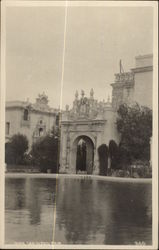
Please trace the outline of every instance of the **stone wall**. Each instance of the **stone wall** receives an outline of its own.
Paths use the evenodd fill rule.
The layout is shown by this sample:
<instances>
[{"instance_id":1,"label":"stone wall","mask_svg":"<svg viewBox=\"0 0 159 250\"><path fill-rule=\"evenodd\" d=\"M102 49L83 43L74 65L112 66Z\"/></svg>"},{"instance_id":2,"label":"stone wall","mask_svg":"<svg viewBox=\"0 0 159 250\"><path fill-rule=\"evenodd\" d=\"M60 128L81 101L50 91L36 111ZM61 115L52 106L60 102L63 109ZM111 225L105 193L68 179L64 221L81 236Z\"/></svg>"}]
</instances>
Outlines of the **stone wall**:
<instances>
[{"instance_id":1,"label":"stone wall","mask_svg":"<svg viewBox=\"0 0 159 250\"><path fill-rule=\"evenodd\" d=\"M12 135L19 133L26 135L29 141L29 147L31 147L32 143L37 140L40 136L46 135L48 133L52 130L53 126L56 126L56 119L58 115L58 111L57 110L53 110L48 106L48 102L47 98L45 94L41 94L37 99L37 102L34 104L28 102L19 102L21 101L13 102L7 102L6 105L6 115L5 119L6 125L6 127L8 122L9 124L9 134L7 134L7 128L6 131L6 142L10 139ZM27 109L28 113L27 119L24 118L24 113Z\"/></svg>"},{"instance_id":2,"label":"stone wall","mask_svg":"<svg viewBox=\"0 0 159 250\"><path fill-rule=\"evenodd\" d=\"M138 102L141 105L146 106L150 108L152 108L152 99L153 81L153 56L151 55L145 55L147 56L142 56L136 57L136 68L132 69L132 70L134 73L135 82L134 89L134 101Z\"/></svg>"},{"instance_id":3,"label":"stone wall","mask_svg":"<svg viewBox=\"0 0 159 250\"><path fill-rule=\"evenodd\" d=\"M109 145L109 141L113 139L117 142L119 141L119 136L117 132L116 125L116 113L113 108L108 98L107 102L94 99L94 92L91 88L90 97L84 97L84 91L81 92L81 98L78 98L78 92L76 92L74 101L72 109L69 110L69 106L66 106L66 111L62 112L61 133L60 168L60 172L67 173L76 173L76 165L77 143L80 138L92 141L94 153L93 164L93 174L99 174L99 169L98 148L101 144L105 144ZM91 150L90 143L87 147ZM92 154L89 151L88 154Z\"/></svg>"}]
</instances>

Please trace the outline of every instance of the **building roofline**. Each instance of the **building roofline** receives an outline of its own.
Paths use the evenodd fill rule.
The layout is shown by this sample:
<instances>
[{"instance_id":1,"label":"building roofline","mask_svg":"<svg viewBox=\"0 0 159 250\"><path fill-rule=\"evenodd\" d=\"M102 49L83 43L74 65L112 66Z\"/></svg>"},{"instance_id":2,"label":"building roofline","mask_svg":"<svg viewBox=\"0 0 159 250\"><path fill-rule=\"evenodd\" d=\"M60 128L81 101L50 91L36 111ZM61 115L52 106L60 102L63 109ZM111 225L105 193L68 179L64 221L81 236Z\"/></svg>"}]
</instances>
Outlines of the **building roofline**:
<instances>
[{"instance_id":1,"label":"building roofline","mask_svg":"<svg viewBox=\"0 0 159 250\"><path fill-rule=\"evenodd\" d=\"M138 67L130 69L135 73L137 73L144 72L153 71L153 66L142 66L144 67Z\"/></svg>"},{"instance_id":2,"label":"building roofline","mask_svg":"<svg viewBox=\"0 0 159 250\"><path fill-rule=\"evenodd\" d=\"M33 113L37 113L42 114L53 115L54 116L59 113L58 110L49 110L51 111L41 110L34 109L30 111ZM25 108L21 106L9 106L11 107L6 107L6 110L14 110L15 109L22 110Z\"/></svg>"},{"instance_id":3,"label":"building roofline","mask_svg":"<svg viewBox=\"0 0 159 250\"><path fill-rule=\"evenodd\" d=\"M135 59L139 59L146 58L153 57L153 54L147 54L143 55L139 55L135 57Z\"/></svg>"},{"instance_id":4,"label":"building roofline","mask_svg":"<svg viewBox=\"0 0 159 250\"><path fill-rule=\"evenodd\" d=\"M21 101L6 101L5 109L24 109L28 106L31 106L31 110L32 112L36 112L46 114L52 114L59 113L59 110L57 109L50 108L47 110L45 110L39 109L33 106L35 105L27 102Z\"/></svg>"}]
</instances>

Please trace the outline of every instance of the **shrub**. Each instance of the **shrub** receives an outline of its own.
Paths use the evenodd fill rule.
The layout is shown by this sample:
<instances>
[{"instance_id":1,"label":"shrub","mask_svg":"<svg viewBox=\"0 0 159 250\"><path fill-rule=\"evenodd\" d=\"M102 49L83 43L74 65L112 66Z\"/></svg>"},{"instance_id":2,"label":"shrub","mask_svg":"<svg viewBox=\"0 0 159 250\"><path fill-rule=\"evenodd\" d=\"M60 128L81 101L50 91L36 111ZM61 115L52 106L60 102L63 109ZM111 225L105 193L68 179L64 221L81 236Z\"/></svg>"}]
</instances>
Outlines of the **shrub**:
<instances>
[{"instance_id":1,"label":"shrub","mask_svg":"<svg viewBox=\"0 0 159 250\"><path fill-rule=\"evenodd\" d=\"M109 155L111 163L111 169L118 169L120 168L119 155L119 150L118 146L114 140L110 140L109 145Z\"/></svg>"},{"instance_id":2,"label":"shrub","mask_svg":"<svg viewBox=\"0 0 159 250\"><path fill-rule=\"evenodd\" d=\"M30 153L25 153L24 158L24 162L23 160L24 164L25 165L29 166L33 165L33 161L32 156Z\"/></svg>"},{"instance_id":3,"label":"shrub","mask_svg":"<svg viewBox=\"0 0 159 250\"><path fill-rule=\"evenodd\" d=\"M124 156L122 156L126 164L131 164L134 160L148 160L149 162L150 156L150 144L149 142L152 135L152 110L146 107L140 106L136 104L132 106L131 107L125 104L121 104L118 110L117 127L117 128L121 136L121 138L120 149L123 155Z\"/></svg>"},{"instance_id":4,"label":"shrub","mask_svg":"<svg viewBox=\"0 0 159 250\"><path fill-rule=\"evenodd\" d=\"M106 144L103 144L98 147L99 163L99 170L100 170L99 174L102 175L107 175L108 165L108 148Z\"/></svg>"},{"instance_id":5,"label":"shrub","mask_svg":"<svg viewBox=\"0 0 159 250\"><path fill-rule=\"evenodd\" d=\"M14 135L13 135L8 143L5 144L5 162L8 164L15 164L20 165L18 164L23 164L25 154L28 149L28 140L26 136L19 133Z\"/></svg>"},{"instance_id":6,"label":"shrub","mask_svg":"<svg viewBox=\"0 0 159 250\"><path fill-rule=\"evenodd\" d=\"M134 161L133 164L128 167L131 177L138 178L136 177L143 178L151 178L152 176L152 171L150 167L149 168L149 163L147 161L143 161L139 160L141 161Z\"/></svg>"},{"instance_id":7,"label":"shrub","mask_svg":"<svg viewBox=\"0 0 159 250\"><path fill-rule=\"evenodd\" d=\"M33 164L40 167L42 173L43 172L47 172L48 169L52 171L50 172L58 172L59 158L59 152L58 148L59 144L58 137L53 135L52 136L48 135L40 139L32 145L31 154Z\"/></svg>"},{"instance_id":8,"label":"shrub","mask_svg":"<svg viewBox=\"0 0 159 250\"><path fill-rule=\"evenodd\" d=\"M119 159L118 158L119 164L119 168L122 169L127 170L128 165L131 163L131 154L127 149L123 142L120 142L119 145L118 149Z\"/></svg>"}]
</instances>

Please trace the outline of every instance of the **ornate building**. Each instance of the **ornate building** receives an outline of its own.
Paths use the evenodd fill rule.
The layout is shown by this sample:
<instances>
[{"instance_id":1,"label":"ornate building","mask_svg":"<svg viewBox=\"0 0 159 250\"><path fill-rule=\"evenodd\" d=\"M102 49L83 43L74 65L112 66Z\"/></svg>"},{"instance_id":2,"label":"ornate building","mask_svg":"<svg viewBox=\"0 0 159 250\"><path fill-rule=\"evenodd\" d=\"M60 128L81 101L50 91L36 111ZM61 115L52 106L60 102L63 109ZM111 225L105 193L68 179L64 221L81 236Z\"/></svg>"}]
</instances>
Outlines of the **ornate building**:
<instances>
[{"instance_id":1,"label":"ornate building","mask_svg":"<svg viewBox=\"0 0 159 250\"><path fill-rule=\"evenodd\" d=\"M92 88L89 97L85 97L84 90L81 91L81 97L79 97L78 92L75 93L75 97L72 109L69 110L69 108L67 105L65 112L62 113L61 130L61 148L60 152L61 156L60 168L60 172L71 173L76 173L77 171L76 167L77 157L77 147L81 140L85 141L86 147L86 165L85 172L90 174L94 173L94 174L98 173L98 154L97 150L99 146L103 143L109 144L109 140L113 139L118 140L118 135L114 125L116 120L116 113L113 109L109 99L109 97L107 102L104 101L98 102L98 100L94 99L94 92Z\"/></svg>"},{"instance_id":2,"label":"ornate building","mask_svg":"<svg viewBox=\"0 0 159 250\"><path fill-rule=\"evenodd\" d=\"M153 78L153 56L154 55L150 54L148 55L138 56L134 59L136 59L136 67L134 68L129 72L115 74L115 82L110 85L113 87L112 94L112 105L114 109L118 109L119 105L122 103L126 103L130 104L136 102L140 104L141 105L146 106L150 108L152 108L152 92L153 84L152 86Z\"/></svg>"},{"instance_id":3,"label":"ornate building","mask_svg":"<svg viewBox=\"0 0 159 250\"><path fill-rule=\"evenodd\" d=\"M78 147L84 143L86 150L85 168L85 172L89 174L98 174L99 170L98 153L98 147L102 144L109 144L109 141L113 139L118 143L120 139L116 127L117 110L120 104L125 103L130 105L137 101L139 104L152 108L152 96L153 68L152 63L153 55L137 56L136 59L136 68L132 69L130 72L115 74L115 82L111 84L112 88L112 102L110 102L109 97L107 102L103 101L99 101L94 98L94 92L92 88L89 97L86 97L82 89L80 98L76 90L73 106L70 110L68 105L66 106L66 110L62 112L61 127L60 171L62 173L77 173L78 171L77 161L78 155Z\"/></svg>"},{"instance_id":4,"label":"ornate building","mask_svg":"<svg viewBox=\"0 0 159 250\"><path fill-rule=\"evenodd\" d=\"M11 136L15 134L20 133L26 135L29 141L29 146L31 146L33 142L34 142L40 137L50 132L54 126L58 125L58 110L50 108L48 104L48 98L44 93L41 94L40 93L36 99L36 103L31 104L28 99L26 102L18 101L10 101L6 103L6 141L8 141Z\"/></svg>"},{"instance_id":5,"label":"ornate building","mask_svg":"<svg viewBox=\"0 0 159 250\"><path fill-rule=\"evenodd\" d=\"M136 56L136 67L129 72L115 74L115 81L111 84L112 88L112 102L110 102L110 98L106 101L99 101L95 98L93 89L91 89L89 97L86 97L84 92L82 89L80 96L76 90L72 108L67 105L65 111L62 111L60 124L61 128L60 155L60 173L78 173L77 160L79 156L77 149L84 145L86 152L84 153L85 157L85 161L84 165L81 169L90 174L97 174L99 170L98 155L98 147L102 144L109 144L109 141L113 139L118 143L120 139L116 126L117 110L120 104L125 103L131 104L132 103L137 102L142 105L152 108L153 64L153 55ZM50 108L48 104L48 97L43 93L36 98L36 102L32 104L28 101L25 102L19 101L6 102L6 142L13 134L20 133L26 135L30 145L40 137L49 133L54 126L59 125L59 110Z\"/></svg>"},{"instance_id":6,"label":"ornate building","mask_svg":"<svg viewBox=\"0 0 159 250\"><path fill-rule=\"evenodd\" d=\"M115 83L111 84L112 88L113 86L112 97L112 105L114 109L118 109L119 105L123 103L123 102L127 103L131 103L133 101L134 83L134 76L133 72L128 72L124 73L121 73L115 74Z\"/></svg>"}]
</instances>

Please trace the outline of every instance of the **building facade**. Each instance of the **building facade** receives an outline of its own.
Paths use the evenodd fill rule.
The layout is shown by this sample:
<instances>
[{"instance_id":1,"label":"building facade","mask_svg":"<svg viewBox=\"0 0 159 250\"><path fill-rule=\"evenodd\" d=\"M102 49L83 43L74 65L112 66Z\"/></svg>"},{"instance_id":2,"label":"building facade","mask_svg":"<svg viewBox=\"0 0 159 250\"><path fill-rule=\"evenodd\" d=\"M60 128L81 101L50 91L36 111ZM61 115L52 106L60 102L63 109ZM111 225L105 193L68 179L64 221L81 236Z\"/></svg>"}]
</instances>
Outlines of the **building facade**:
<instances>
[{"instance_id":1,"label":"building facade","mask_svg":"<svg viewBox=\"0 0 159 250\"><path fill-rule=\"evenodd\" d=\"M153 55L146 55L142 56L137 56L136 59L136 67L130 70L133 72L134 76L134 84L135 82L134 89L134 97L133 97L136 102L144 106L146 106L152 109L152 105L153 87Z\"/></svg>"},{"instance_id":2,"label":"building facade","mask_svg":"<svg viewBox=\"0 0 159 250\"><path fill-rule=\"evenodd\" d=\"M138 104L152 108L152 101L153 79L153 55L151 54L149 55L137 56L135 59L135 68L131 69L131 71L129 72L115 74L115 79L114 83L111 84L112 88L112 105L114 109L118 109L118 108L121 103L127 103L129 104L137 102Z\"/></svg>"},{"instance_id":3,"label":"building facade","mask_svg":"<svg viewBox=\"0 0 159 250\"><path fill-rule=\"evenodd\" d=\"M117 131L114 126L116 119L116 113L113 109L111 104L109 100L106 102L98 102L98 100L94 99L94 92L92 88L89 97L85 97L84 92L85 91L81 91L81 97L78 96L78 92L76 92L74 101L73 106L71 110L66 105L66 111L62 113L61 130L61 148L60 152L61 156L60 168L60 172L69 173L76 173L77 149L78 144L82 139L86 144L86 166L85 171L90 174L94 173L94 174L98 173L98 154L97 150L99 146L103 143L108 144L110 139L118 140L118 136Z\"/></svg>"},{"instance_id":4,"label":"building facade","mask_svg":"<svg viewBox=\"0 0 159 250\"><path fill-rule=\"evenodd\" d=\"M50 108L48 104L48 97L47 97L44 92L43 94L38 94L40 95L36 98L36 102L32 104L28 101L24 102L20 101L10 101L6 103L6 115L5 119L6 123L6 127L5 131L6 135L6 142L15 134L19 133L25 135L28 139L29 143L29 147L31 147L32 143L36 141L39 137L43 136L50 132L51 132L52 128L58 125L58 118L59 114L58 110Z\"/></svg>"},{"instance_id":5,"label":"building facade","mask_svg":"<svg viewBox=\"0 0 159 250\"><path fill-rule=\"evenodd\" d=\"M82 89L81 93L76 92L71 110L67 104L65 110L61 114L60 129L61 133L60 144L60 173L78 173L78 148L84 144L86 149L85 156L85 163L82 169L85 172L89 174L98 174L99 170L98 147L102 144L109 145L110 140L114 140L119 144L120 138L116 126L117 110L120 104L125 103L130 105L136 102L141 105L152 108L153 68L153 55L136 56L136 66L128 72L124 72L115 74L115 81L111 84L112 88L112 100L111 103L109 97L107 101L98 101L95 97L93 89L91 89L88 98ZM43 93L37 97L35 103L16 101L6 102L6 142L10 139L12 135L19 133L26 135L29 142L29 147L40 137L50 133L53 127L59 126L59 110L49 107L48 102L48 97Z\"/></svg>"},{"instance_id":6,"label":"building facade","mask_svg":"<svg viewBox=\"0 0 159 250\"><path fill-rule=\"evenodd\" d=\"M98 147L102 144L109 145L110 140L114 140L119 144L120 138L116 126L117 110L120 104L125 103L130 105L136 102L141 105L152 108L152 93L153 71L153 55L137 56L136 59L136 67L129 72L126 72L115 74L115 81L111 84L112 88L112 101L102 102L95 99L93 89L91 89L89 97L85 97L84 90L81 91L81 97L76 91L73 106L69 111L69 106L66 106L66 110L62 112L61 126L60 171L62 173L78 173L78 148L83 142L86 149L85 162L85 166L81 169L88 174L98 174L99 170Z\"/></svg>"}]
</instances>

